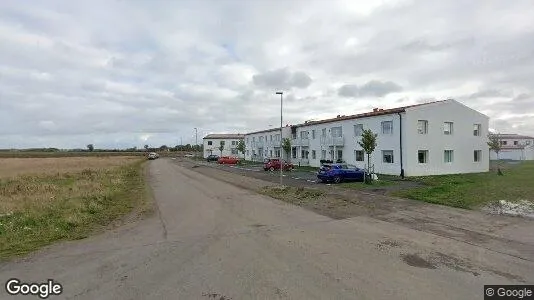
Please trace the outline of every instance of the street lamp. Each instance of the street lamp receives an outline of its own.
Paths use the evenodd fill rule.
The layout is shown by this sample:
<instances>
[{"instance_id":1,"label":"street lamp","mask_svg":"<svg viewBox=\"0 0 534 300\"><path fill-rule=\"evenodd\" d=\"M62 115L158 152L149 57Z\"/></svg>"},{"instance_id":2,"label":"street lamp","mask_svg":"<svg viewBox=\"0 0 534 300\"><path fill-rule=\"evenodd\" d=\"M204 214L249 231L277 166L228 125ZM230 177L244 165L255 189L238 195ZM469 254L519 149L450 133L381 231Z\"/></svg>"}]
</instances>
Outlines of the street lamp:
<instances>
[{"instance_id":1,"label":"street lamp","mask_svg":"<svg viewBox=\"0 0 534 300\"><path fill-rule=\"evenodd\" d=\"M283 126L282 119L283 121L282 116L283 92L276 92L276 95L280 95L280 140L280 185L282 188L283 184L283 169L284 165L282 151L282 126Z\"/></svg>"}]
</instances>

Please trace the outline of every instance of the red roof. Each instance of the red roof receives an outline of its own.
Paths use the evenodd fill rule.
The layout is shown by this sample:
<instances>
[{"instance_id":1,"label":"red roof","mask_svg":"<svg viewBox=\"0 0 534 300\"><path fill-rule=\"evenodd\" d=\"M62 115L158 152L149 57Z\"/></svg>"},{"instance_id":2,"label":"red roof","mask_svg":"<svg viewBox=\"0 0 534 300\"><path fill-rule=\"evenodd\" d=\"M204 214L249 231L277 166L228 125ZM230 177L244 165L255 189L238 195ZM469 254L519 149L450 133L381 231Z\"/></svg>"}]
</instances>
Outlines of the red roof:
<instances>
[{"instance_id":1,"label":"red roof","mask_svg":"<svg viewBox=\"0 0 534 300\"><path fill-rule=\"evenodd\" d=\"M334 122L338 121L349 120L368 117L400 113L405 112L407 108L410 108L425 105L444 102L448 100L439 100L441 101L436 101L400 107L388 109L376 109L371 112L363 113L352 115L345 116L345 115L334 118L327 119L316 121L310 121L306 123L295 125L296 127L305 126L319 124Z\"/></svg>"},{"instance_id":2,"label":"red roof","mask_svg":"<svg viewBox=\"0 0 534 300\"><path fill-rule=\"evenodd\" d=\"M527 136L523 135L515 134L497 134L497 136L501 139L534 139L534 137Z\"/></svg>"}]
</instances>

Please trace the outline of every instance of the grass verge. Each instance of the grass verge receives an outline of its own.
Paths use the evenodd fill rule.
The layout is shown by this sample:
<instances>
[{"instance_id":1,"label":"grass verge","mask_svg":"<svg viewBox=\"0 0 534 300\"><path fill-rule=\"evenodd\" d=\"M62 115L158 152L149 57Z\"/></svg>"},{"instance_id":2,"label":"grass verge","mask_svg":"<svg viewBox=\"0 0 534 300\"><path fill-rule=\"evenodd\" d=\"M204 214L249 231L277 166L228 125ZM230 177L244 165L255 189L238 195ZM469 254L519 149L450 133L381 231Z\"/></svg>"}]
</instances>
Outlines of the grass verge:
<instances>
[{"instance_id":1,"label":"grass verge","mask_svg":"<svg viewBox=\"0 0 534 300\"><path fill-rule=\"evenodd\" d=\"M91 233L103 229L114 221L135 209L139 215L151 212L151 206L146 197L147 192L144 180L144 159L128 165L107 169L86 169L80 172L72 173L59 173L52 175L19 176L15 178L0 180L0 259L4 259L14 256L25 254L57 241L83 239Z\"/></svg>"},{"instance_id":2,"label":"grass verge","mask_svg":"<svg viewBox=\"0 0 534 300\"><path fill-rule=\"evenodd\" d=\"M532 184L534 176L534 162L527 161L505 171L503 176L498 176L495 172L481 173L415 177L409 179L422 183L425 187L396 191L393 195L427 202L469 209L479 207L485 204L501 200L514 201L523 200L534 201L534 184Z\"/></svg>"},{"instance_id":3,"label":"grass verge","mask_svg":"<svg viewBox=\"0 0 534 300\"><path fill-rule=\"evenodd\" d=\"M367 184L363 182L347 182L341 183L340 182L339 187L352 189L362 190L369 189L375 189L383 187L391 186L396 185L399 183L394 181L388 180L377 180L372 182L372 184Z\"/></svg>"},{"instance_id":4,"label":"grass verge","mask_svg":"<svg viewBox=\"0 0 534 300\"><path fill-rule=\"evenodd\" d=\"M277 199L297 205L302 206L311 202L316 202L320 197L324 195L324 192L319 190L307 188L297 187L292 187L286 186L282 188L275 186L270 186L264 187L259 192L270 197Z\"/></svg>"}]
</instances>

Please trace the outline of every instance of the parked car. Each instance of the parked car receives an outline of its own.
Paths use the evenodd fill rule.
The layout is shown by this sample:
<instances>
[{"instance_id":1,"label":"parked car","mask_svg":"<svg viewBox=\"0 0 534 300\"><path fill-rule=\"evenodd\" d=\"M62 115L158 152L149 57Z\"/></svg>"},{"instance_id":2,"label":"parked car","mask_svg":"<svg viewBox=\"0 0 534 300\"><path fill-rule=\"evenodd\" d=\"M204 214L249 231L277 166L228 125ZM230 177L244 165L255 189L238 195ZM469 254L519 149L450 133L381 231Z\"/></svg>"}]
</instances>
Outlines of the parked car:
<instances>
[{"instance_id":1,"label":"parked car","mask_svg":"<svg viewBox=\"0 0 534 300\"><path fill-rule=\"evenodd\" d=\"M343 164L326 164L322 165L317 174L317 178L323 182L330 182L339 183L343 181L364 181L365 175L365 170L357 167L353 165Z\"/></svg>"},{"instance_id":2,"label":"parked car","mask_svg":"<svg viewBox=\"0 0 534 300\"><path fill-rule=\"evenodd\" d=\"M221 156L223 157L219 157L217 161L220 164L236 164L240 161L239 160L237 157Z\"/></svg>"},{"instance_id":3,"label":"parked car","mask_svg":"<svg viewBox=\"0 0 534 300\"><path fill-rule=\"evenodd\" d=\"M190 153L186 154L183 156L187 157L191 158L195 156L194 154Z\"/></svg>"},{"instance_id":4,"label":"parked car","mask_svg":"<svg viewBox=\"0 0 534 300\"><path fill-rule=\"evenodd\" d=\"M159 154L158 154L154 152L150 152L147 156L147 157L149 160L153 160L159 158Z\"/></svg>"},{"instance_id":5,"label":"parked car","mask_svg":"<svg viewBox=\"0 0 534 300\"><path fill-rule=\"evenodd\" d=\"M264 167L263 167L265 171L269 171L280 170L281 164L280 159L265 159L264 162ZM286 171L292 170L294 169L294 165L284 160L283 163L283 170Z\"/></svg>"},{"instance_id":6,"label":"parked car","mask_svg":"<svg viewBox=\"0 0 534 300\"><path fill-rule=\"evenodd\" d=\"M217 155L212 155L214 154L210 155L206 158L207 163L208 162L215 161L217 162L219 158L219 156Z\"/></svg>"}]
</instances>

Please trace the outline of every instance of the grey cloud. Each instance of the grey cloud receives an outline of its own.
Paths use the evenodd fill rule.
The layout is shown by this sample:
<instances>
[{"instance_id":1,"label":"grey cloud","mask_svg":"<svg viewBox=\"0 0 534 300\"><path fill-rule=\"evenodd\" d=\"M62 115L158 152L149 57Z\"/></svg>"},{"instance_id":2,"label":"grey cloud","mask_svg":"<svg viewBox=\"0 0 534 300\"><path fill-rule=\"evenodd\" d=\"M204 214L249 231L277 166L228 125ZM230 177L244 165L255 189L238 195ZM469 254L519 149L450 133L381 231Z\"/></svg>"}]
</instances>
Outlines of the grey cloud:
<instances>
[{"instance_id":1,"label":"grey cloud","mask_svg":"<svg viewBox=\"0 0 534 300\"><path fill-rule=\"evenodd\" d=\"M500 97L511 97L513 94L509 91L502 90L496 89L485 89L477 92L473 93L468 96L469 99L485 98Z\"/></svg>"},{"instance_id":2,"label":"grey cloud","mask_svg":"<svg viewBox=\"0 0 534 300\"><path fill-rule=\"evenodd\" d=\"M260 74L253 75L252 81L256 86L263 87L279 89L298 88L307 88L312 82L312 78L305 73L300 71L296 72L290 72L287 68L283 68L265 72Z\"/></svg>"},{"instance_id":3,"label":"grey cloud","mask_svg":"<svg viewBox=\"0 0 534 300\"><path fill-rule=\"evenodd\" d=\"M341 86L338 91L338 95L345 97L363 97L368 96L377 97L381 97L391 93L402 91L402 87L394 82L388 81L384 82L376 80L372 80L359 87L357 85L349 84Z\"/></svg>"}]
</instances>

